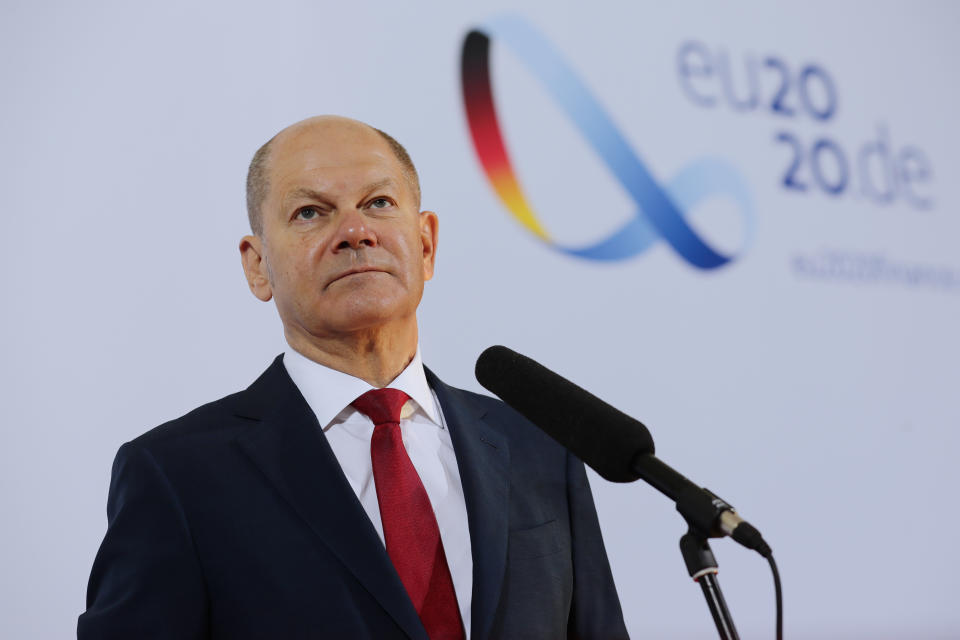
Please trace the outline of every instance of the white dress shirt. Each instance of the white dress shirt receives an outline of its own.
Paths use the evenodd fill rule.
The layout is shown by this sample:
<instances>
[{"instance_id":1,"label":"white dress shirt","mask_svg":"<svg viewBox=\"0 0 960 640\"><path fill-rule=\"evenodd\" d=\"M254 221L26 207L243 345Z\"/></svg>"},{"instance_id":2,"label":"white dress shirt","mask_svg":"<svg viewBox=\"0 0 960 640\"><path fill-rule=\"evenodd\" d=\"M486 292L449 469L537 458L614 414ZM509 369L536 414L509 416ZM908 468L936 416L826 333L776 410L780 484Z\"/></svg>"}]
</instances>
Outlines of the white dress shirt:
<instances>
[{"instance_id":1,"label":"white dress shirt","mask_svg":"<svg viewBox=\"0 0 960 640\"><path fill-rule=\"evenodd\" d=\"M387 387L403 390L411 399L402 408L400 426L403 443L428 495L436 517L467 638L470 638L470 617L472 590L472 555L464 495L452 442L437 399L427 382L418 348L412 361ZM290 348L284 354L283 363L288 373L313 411L348 481L382 541L384 536L373 474L370 448L374 425L370 419L350 405L356 398L375 387L363 380L318 364Z\"/></svg>"}]
</instances>

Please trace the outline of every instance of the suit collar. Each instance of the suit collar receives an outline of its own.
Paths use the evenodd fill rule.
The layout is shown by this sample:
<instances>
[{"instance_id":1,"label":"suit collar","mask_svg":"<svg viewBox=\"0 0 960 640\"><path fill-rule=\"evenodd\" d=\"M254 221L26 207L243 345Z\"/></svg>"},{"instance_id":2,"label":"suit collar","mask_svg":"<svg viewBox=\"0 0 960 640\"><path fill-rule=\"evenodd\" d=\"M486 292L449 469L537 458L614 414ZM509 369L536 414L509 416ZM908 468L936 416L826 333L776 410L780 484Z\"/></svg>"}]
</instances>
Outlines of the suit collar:
<instances>
[{"instance_id":1,"label":"suit collar","mask_svg":"<svg viewBox=\"0 0 960 640\"><path fill-rule=\"evenodd\" d=\"M451 435L465 497L471 541L473 565L473 589L471 605L471 636L476 639L486 639L489 635L500 597L507 559L510 454L507 438L484 420L485 410L467 393L444 384L427 368L427 378L436 394Z\"/></svg>"},{"instance_id":2,"label":"suit collar","mask_svg":"<svg viewBox=\"0 0 960 640\"><path fill-rule=\"evenodd\" d=\"M410 637L425 640L427 636L380 539L346 479L309 406L288 375L279 356L239 399L236 415L259 422L256 428L247 430L237 438L237 443L284 499Z\"/></svg>"}]
</instances>

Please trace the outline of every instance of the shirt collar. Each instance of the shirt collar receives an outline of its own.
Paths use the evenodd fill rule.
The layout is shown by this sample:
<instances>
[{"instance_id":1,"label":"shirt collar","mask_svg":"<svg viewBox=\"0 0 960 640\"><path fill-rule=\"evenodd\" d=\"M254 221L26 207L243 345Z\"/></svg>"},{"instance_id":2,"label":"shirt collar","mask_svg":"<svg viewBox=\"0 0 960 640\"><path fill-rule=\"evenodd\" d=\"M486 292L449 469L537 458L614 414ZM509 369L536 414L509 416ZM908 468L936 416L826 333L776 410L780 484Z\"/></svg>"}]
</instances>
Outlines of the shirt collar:
<instances>
[{"instance_id":1,"label":"shirt collar","mask_svg":"<svg viewBox=\"0 0 960 640\"><path fill-rule=\"evenodd\" d=\"M284 352L283 363L289 375L315 414L321 427L325 429L359 396L375 387L360 378L335 370L310 360L291 347ZM404 391L424 414L438 427L443 428L436 402L427 382L418 345L413 359L403 371L390 383L386 386Z\"/></svg>"}]
</instances>

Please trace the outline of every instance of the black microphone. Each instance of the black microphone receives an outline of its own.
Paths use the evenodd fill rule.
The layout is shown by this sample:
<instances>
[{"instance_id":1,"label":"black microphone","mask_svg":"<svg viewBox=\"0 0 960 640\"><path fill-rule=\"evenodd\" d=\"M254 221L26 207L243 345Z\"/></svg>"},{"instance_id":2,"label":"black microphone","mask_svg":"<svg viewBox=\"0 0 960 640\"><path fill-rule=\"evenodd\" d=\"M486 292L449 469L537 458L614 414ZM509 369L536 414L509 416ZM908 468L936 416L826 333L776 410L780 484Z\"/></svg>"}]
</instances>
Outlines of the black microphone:
<instances>
[{"instance_id":1,"label":"black microphone","mask_svg":"<svg viewBox=\"0 0 960 640\"><path fill-rule=\"evenodd\" d=\"M533 360L502 346L491 346L477 360L475 374L479 383L540 428L606 479L615 482L631 482L641 478L675 502L678 510L691 526L712 537L728 536L768 558L773 552L756 529L737 515L733 507L705 488L701 488L654 456L655 449L652 437L643 424Z\"/></svg>"}]
</instances>

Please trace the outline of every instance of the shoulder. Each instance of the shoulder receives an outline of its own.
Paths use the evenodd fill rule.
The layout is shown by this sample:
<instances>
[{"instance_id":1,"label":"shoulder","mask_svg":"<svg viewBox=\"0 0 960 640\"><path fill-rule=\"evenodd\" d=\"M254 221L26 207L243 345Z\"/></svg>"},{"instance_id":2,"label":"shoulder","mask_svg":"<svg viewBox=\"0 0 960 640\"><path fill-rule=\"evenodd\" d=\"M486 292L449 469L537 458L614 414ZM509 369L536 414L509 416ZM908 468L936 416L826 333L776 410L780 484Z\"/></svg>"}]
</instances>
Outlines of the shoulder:
<instances>
[{"instance_id":1,"label":"shoulder","mask_svg":"<svg viewBox=\"0 0 960 640\"><path fill-rule=\"evenodd\" d=\"M436 395L445 413L451 409L468 413L470 417L481 418L488 414L523 421L527 420L503 402L497 398L452 386L444 382L430 368L424 367L429 385Z\"/></svg>"},{"instance_id":2,"label":"shoulder","mask_svg":"<svg viewBox=\"0 0 960 640\"><path fill-rule=\"evenodd\" d=\"M219 430L229 426L238 406L242 406L246 391L240 391L200 406L183 415L168 421L145 432L131 441L134 445L149 448L184 439L201 438L212 435Z\"/></svg>"},{"instance_id":3,"label":"shoulder","mask_svg":"<svg viewBox=\"0 0 960 640\"><path fill-rule=\"evenodd\" d=\"M298 393L286 373L279 356L256 381L247 388L202 405L183 415L153 428L132 440L129 444L136 448L143 448L155 453L168 450L198 448L234 439L238 434L257 422L268 409L271 398L282 401L283 393Z\"/></svg>"},{"instance_id":4,"label":"shoulder","mask_svg":"<svg viewBox=\"0 0 960 640\"><path fill-rule=\"evenodd\" d=\"M542 453L551 452L565 454L565 449L532 422L501 400L497 398L447 385L427 368L428 379L438 398L445 417L449 423L452 414L455 422L464 426L477 419L500 433L513 445L526 445Z\"/></svg>"}]
</instances>

